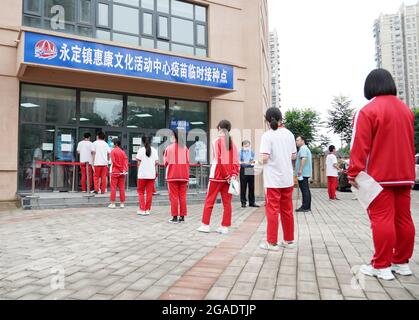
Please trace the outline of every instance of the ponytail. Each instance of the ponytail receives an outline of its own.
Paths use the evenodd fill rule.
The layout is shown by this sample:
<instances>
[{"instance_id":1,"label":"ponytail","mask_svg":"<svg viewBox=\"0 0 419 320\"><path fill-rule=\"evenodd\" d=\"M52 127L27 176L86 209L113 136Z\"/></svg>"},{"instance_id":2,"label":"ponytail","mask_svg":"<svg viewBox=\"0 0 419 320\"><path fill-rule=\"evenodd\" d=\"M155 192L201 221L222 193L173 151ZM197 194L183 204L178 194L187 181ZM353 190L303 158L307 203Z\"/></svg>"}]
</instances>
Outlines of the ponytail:
<instances>
[{"instance_id":1,"label":"ponytail","mask_svg":"<svg viewBox=\"0 0 419 320\"><path fill-rule=\"evenodd\" d=\"M279 108L278 108L273 107L268 109L265 116L265 120L270 124L271 129L275 131L279 128L280 122L282 122L283 119L282 114Z\"/></svg>"},{"instance_id":2,"label":"ponytail","mask_svg":"<svg viewBox=\"0 0 419 320\"><path fill-rule=\"evenodd\" d=\"M142 138L142 143L143 143L146 150L146 156L150 158L152 153L151 145L150 143L150 139L148 137L144 136Z\"/></svg>"},{"instance_id":3,"label":"ponytail","mask_svg":"<svg viewBox=\"0 0 419 320\"><path fill-rule=\"evenodd\" d=\"M217 127L218 130L222 130L225 135L226 142L226 146L229 151L232 149L232 139L229 133L231 130L232 126L229 120L221 120Z\"/></svg>"}]
</instances>

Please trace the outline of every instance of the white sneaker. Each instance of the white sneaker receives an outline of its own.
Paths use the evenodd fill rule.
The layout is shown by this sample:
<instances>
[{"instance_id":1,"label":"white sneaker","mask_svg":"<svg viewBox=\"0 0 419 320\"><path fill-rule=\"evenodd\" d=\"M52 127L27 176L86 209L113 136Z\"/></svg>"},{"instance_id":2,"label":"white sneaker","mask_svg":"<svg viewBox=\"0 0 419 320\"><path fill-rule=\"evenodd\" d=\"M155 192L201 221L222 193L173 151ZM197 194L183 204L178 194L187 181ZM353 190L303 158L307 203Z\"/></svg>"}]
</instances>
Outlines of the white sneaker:
<instances>
[{"instance_id":1,"label":"white sneaker","mask_svg":"<svg viewBox=\"0 0 419 320\"><path fill-rule=\"evenodd\" d=\"M146 212L145 210L145 215L148 216L152 213L148 210Z\"/></svg>"},{"instance_id":2,"label":"white sneaker","mask_svg":"<svg viewBox=\"0 0 419 320\"><path fill-rule=\"evenodd\" d=\"M391 268L391 271L397 274L404 276L409 276L413 275L413 273L410 269L410 268L408 264L393 264Z\"/></svg>"},{"instance_id":3,"label":"white sneaker","mask_svg":"<svg viewBox=\"0 0 419 320\"><path fill-rule=\"evenodd\" d=\"M227 227L222 226L218 228L217 231L218 233L223 234L225 235L229 233L229 228Z\"/></svg>"},{"instance_id":4,"label":"white sneaker","mask_svg":"<svg viewBox=\"0 0 419 320\"><path fill-rule=\"evenodd\" d=\"M388 268L380 269L376 269L371 265L362 265L359 271L363 274L366 275L389 281L389 280L393 280L395 279L394 275L393 275L390 267Z\"/></svg>"},{"instance_id":5,"label":"white sneaker","mask_svg":"<svg viewBox=\"0 0 419 320\"><path fill-rule=\"evenodd\" d=\"M290 249L294 249L296 245L295 242L293 242L281 241L279 244L279 246L285 248Z\"/></svg>"},{"instance_id":6,"label":"white sneaker","mask_svg":"<svg viewBox=\"0 0 419 320\"><path fill-rule=\"evenodd\" d=\"M279 251L280 249L281 248L277 245L278 244L274 245L267 242L263 242L265 243L260 244L260 248L265 250L272 251Z\"/></svg>"},{"instance_id":7,"label":"white sneaker","mask_svg":"<svg viewBox=\"0 0 419 320\"><path fill-rule=\"evenodd\" d=\"M210 226L208 225L202 224L201 227L200 227L196 230L199 232L206 233L210 233L211 231Z\"/></svg>"},{"instance_id":8,"label":"white sneaker","mask_svg":"<svg viewBox=\"0 0 419 320\"><path fill-rule=\"evenodd\" d=\"M124 209L125 207L125 205L121 203L120 205L120 209Z\"/></svg>"},{"instance_id":9,"label":"white sneaker","mask_svg":"<svg viewBox=\"0 0 419 320\"><path fill-rule=\"evenodd\" d=\"M137 215L141 216L145 216L146 215L145 212L146 211L138 210L137 211Z\"/></svg>"},{"instance_id":10,"label":"white sneaker","mask_svg":"<svg viewBox=\"0 0 419 320\"><path fill-rule=\"evenodd\" d=\"M108 208L111 209L116 209L116 204L113 204L113 203L109 205Z\"/></svg>"}]
</instances>

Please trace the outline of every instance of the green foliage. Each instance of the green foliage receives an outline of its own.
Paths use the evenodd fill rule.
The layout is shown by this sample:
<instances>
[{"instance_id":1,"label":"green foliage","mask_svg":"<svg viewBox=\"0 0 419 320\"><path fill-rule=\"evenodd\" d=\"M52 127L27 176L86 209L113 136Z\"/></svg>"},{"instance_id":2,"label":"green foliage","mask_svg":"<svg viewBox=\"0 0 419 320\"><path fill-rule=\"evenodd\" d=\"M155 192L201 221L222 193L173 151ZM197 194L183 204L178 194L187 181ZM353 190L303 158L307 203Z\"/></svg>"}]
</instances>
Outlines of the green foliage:
<instances>
[{"instance_id":1,"label":"green foliage","mask_svg":"<svg viewBox=\"0 0 419 320\"><path fill-rule=\"evenodd\" d=\"M316 136L317 128L321 125L320 118L320 114L315 110L310 108L302 109L295 108L285 113L284 121L284 125L296 136L294 137L303 136L305 139L305 143L309 146L316 140Z\"/></svg>"},{"instance_id":2,"label":"green foliage","mask_svg":"<svg viewBox=\"0 0 419 320\"><path fill-rule=\"evenodd\" d=\"M352 135L352 124L353 116L355 111L351 107L352 101L347 97L341 95L333 98L332 105L332 109L328 110L329 115L327 123L328 127L330 127L332 132L341 136L341 140L346 142L348 145L351 141Z\"/></svg>"},{"instance_id":3,"label":"green foliage","mask_svg":"<svg viewBox=\"0 0 419 320\"><path fill-rule=\"evenodd\" d=\"M342 148L337 151L337 155L340 157L347 158L349 158L350 154L350 146L348 143L348 145L343 148Z\"/></svg>"}]
</instances>

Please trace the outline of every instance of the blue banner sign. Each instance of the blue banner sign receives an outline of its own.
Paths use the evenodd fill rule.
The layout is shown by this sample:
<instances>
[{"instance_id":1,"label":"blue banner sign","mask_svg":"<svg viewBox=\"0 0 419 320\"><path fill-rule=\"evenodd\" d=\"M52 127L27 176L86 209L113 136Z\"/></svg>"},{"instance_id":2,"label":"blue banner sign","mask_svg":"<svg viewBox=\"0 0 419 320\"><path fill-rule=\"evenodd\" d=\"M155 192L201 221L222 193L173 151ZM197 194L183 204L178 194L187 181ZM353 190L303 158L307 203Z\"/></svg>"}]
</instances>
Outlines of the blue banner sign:
<instances>
[{"instance_id":1,"label":"blue banner sign","mask_svg":"<svg viewBox=\"0 0 419 320\"><path fill-rule=\"evenodd\" d=\"M173 130L184 130L187 134L190 130L190 122L183 120L171 120L170 128Z\"/></svg>"},{"instance_id":2,"label":"blue banner sign","mask_svg":"<svg viewBox=\"0 0 419 320\"><path fill-rule=\"evenodd\" d=\"M149 79L159 80L225 89L234 89L234 68L228 65L220 64L194 59L190 59L169 55L160 54L114 46L101 44L89 41L83 41L29 32L25 32L24 62L51 66L68 68L76 70L84 70Z\"/></svg>"}]
</instances>

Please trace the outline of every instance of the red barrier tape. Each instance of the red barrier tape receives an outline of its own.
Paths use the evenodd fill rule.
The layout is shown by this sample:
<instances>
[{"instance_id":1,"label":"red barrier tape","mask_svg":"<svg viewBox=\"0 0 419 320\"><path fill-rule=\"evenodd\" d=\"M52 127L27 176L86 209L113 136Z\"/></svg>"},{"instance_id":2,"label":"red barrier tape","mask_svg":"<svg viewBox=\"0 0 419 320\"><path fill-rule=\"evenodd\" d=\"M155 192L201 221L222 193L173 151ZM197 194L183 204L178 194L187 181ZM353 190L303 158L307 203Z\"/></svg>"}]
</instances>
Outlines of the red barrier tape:
<instances>
[{"instance_id":1,"label":"red barrier tape","mask_svg":"<svg viewBox=\"0 0 419 320\"><path fill-rule=\"evenodd\" d=\"M74 162L50 162L36 161L36 164L45 165L59 165L72 166L76 165L77 166L83 165L86 163ZM193 167L201 167L205 165L191 164L188 166ZM137 167L137 164L131 164L128 166L133 167ZM160 167L166 167L162 164L157 165Z\"/></svg>"}]
</instances>

